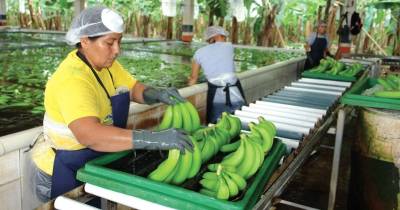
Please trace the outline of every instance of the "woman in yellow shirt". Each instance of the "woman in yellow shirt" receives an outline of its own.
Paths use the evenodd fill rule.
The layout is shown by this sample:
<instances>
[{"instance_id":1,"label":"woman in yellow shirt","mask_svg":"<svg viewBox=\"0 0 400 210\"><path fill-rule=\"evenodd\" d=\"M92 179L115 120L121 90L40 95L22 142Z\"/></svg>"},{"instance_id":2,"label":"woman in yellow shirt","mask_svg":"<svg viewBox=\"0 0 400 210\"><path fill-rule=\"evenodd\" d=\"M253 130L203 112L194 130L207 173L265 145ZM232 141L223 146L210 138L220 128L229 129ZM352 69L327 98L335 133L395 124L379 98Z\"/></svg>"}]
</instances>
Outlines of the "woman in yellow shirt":
<instances>
[{"instance_id":1,"label":"woman in yellow shirt","mask_svg":"<svg viewBox=\"0 0 400 210\"><path fill-rule=\"evenodd\" d=\"M106 7L93 7L82 11L80 15L74 19L66 37L67 43L77 46L59 66L46 85L44 104L46 111L43 124L44 139L37 143L33 152L33 159L38 169L36 180L36 193L42 201L52 199L79 186L81 183L75 179L76 171L88 161L106 152L113 152L131 149L166 150L176 148L182 151L186 149L192 150L192 146L185 133L177 129L170 129L157 132L144 130L125 130L130 101L148 104L160 102L173 105L176 101L184 101L175 88L160 89L146 86L135 80L116 60L119 53L123 29L123 21L120 15Z\"/></svg>"}]
</instances>

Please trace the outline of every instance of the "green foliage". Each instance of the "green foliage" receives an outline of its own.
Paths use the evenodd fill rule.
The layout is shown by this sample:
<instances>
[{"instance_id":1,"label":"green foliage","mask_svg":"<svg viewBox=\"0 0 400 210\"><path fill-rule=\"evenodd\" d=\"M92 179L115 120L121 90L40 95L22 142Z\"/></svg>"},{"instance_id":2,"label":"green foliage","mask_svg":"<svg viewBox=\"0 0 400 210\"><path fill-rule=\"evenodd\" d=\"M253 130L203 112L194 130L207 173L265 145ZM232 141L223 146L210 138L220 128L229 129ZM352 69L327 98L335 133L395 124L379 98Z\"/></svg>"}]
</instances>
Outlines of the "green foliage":
<instances>
[{"instance_id":1,"label":"green foliage","mask_svg":"<svg viewBox=\"0 0 400 210\"><path fill-rule=\"evenodd\" d=\"M0 50L0 111L15 109L28 111L36 115L40 116L44 113L43 100L43 96L46 83L58 66L73 48L64 45L63 47L51 47L39 48L35 47L16 50ZM121 44L122 52L118 59L121 64L141 82L154 86L166 87L171 86L181 88L186 86L188 76L191 72L191 59L195 51L205 45L197 43L187 44L179 42L164 43L154 42L145 44L140 43L136 44L128 43ZM243 49L235 48L235 63L237 71L243 71L255 69L261 66L269 65L276 62L289 59L301 55L297 53L292 53L273 51L266 51L251 49ZM9 43L19 43L26 40L24 34L13 34L9 35L1 34L0 38L5 40ZM205 82L204 75L201 75L199 82ZM35 44L35 39L27 41L32 44ZM43 42L46 39L38 39Z\"/></svg>"},{"instance_id":2,"label":"green foliage","mask_svg":"<svg viewBox=\"0 0 400 210\"><path fill-rule=\"evenodd\" d=\"M216 15L214 16L220 17L224 17L228 14L227 13L229 6L229 4L227 0L205 0L207 5L210 11L211 10Z\"/></svg>"}]
</instances>

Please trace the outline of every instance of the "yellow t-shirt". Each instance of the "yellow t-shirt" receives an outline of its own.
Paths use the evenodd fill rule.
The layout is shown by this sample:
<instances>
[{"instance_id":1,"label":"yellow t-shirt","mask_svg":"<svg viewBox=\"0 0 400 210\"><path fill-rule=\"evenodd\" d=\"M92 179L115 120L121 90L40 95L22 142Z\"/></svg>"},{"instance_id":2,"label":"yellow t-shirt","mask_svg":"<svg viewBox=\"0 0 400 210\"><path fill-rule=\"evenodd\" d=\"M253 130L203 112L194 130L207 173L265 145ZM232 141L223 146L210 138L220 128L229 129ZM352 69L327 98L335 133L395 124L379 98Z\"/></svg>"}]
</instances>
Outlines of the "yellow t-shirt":
<instances>
[{"instance_id":1,"label":"yellow t-shirt","mask_svg":"<svg viewBox=\"0 0 400 210\"><path fill-rule=\"evenodd\" d=\"M103 124L112 124L112 115L111 103L104 90L90 69L76 54L77 50L73 50L59 66L46 85L44 104L47 117L52 121L66 128L72 122L80 118L91 116L97 117ZM105 68L100 71L95 71L105 87L110 96L114 95L117 87L125 87L131 89L135 85L136 81L129 72L127 72L116 60L109 69ZM50 129L47 133L53 145L58 149L75 150L85 148L85 146L80 144L76 139L57 133L57 129L54 130ZM49 147L46 152L37 153L33 155L35 162L40 169L50 175L52 174L54 158L54 154Z\"/></svg>"}]
</instances>

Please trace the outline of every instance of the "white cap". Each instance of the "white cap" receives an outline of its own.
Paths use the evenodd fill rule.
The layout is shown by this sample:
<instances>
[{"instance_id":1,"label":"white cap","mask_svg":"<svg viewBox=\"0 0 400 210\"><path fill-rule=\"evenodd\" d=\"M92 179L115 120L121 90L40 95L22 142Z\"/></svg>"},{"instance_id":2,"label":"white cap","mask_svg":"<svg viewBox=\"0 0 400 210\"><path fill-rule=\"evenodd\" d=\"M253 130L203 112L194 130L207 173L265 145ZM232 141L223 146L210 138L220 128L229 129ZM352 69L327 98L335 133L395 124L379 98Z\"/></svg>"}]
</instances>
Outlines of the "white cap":
<instances>
[{"instance_id":1,"label":"white cap","mask_svg":"<svg viewBox=\"0 0 400 210\"><path fill-rule=\"evenodd\" d=\"M221 27L219 26L212 26L208 27L204 35L205 40L207 41L213 37L217 35L222 35L226 37L229 36L229 32L228 32Z\"/></svg>"},{"instance_id":2,"label":"white cap","mask_svg":"<svg viewBox=\"0 0 400 210\"><path fill-rule=\"evenodd\" d=\"M66 35L66 40L69 45L74 45L80 42L80 38L85 37L92 37L99 36L111 33L122 33L124 28L123 20L121 16L117 13L112 10L102 6L98 6L85 9L73 20L70 28Z\"/></svg>"}]
</instances>

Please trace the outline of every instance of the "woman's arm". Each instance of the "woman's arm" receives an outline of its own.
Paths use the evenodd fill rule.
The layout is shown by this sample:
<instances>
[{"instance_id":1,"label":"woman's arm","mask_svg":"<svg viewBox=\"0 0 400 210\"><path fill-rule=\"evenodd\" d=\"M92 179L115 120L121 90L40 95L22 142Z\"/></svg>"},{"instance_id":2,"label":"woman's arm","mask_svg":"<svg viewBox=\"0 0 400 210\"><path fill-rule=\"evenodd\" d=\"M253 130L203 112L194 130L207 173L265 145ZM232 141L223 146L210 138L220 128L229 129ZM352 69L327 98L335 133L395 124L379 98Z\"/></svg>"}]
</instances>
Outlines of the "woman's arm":
<instances>
[{"instance_id":1,"label":"woman's arm","mask_svg":"<svg viewBox=\"0 0 400 210\"><path fill-rule=\"evenodd\" d=\"M197 62L193 60L192 63L192 69L191 74L188 81L188 86L193 85L197 83L198 77L200 70L200 66Z\"/></svg>"},{"instance_id":2,"label":"woman's arm","mask_svg":"<svg viewBox=\"0 0 400 210\"><path fill-rule=\"evenodd\" d=\"M102 125L97 117L85 117L77 119L71 122L68 126L78 141L82 144L94 150L104 152L114 152L119 151L128 150L133 148L132 141L132 130L123 129L116 127L112 126Z\"/></svg>"},{"instance_id":3,"label":"woman's arm","mask_svg":"<svg viewBox=\"0 0 400 210\"><path fill-rule=\"evenodd\" d=\"M130 92L130 97L132 102L133 101L139 103L144 103L143 93L146 88L147 87L143 84L139 82L136 82L136 83L132 88Z\"/></svg>"}]
</instances>

